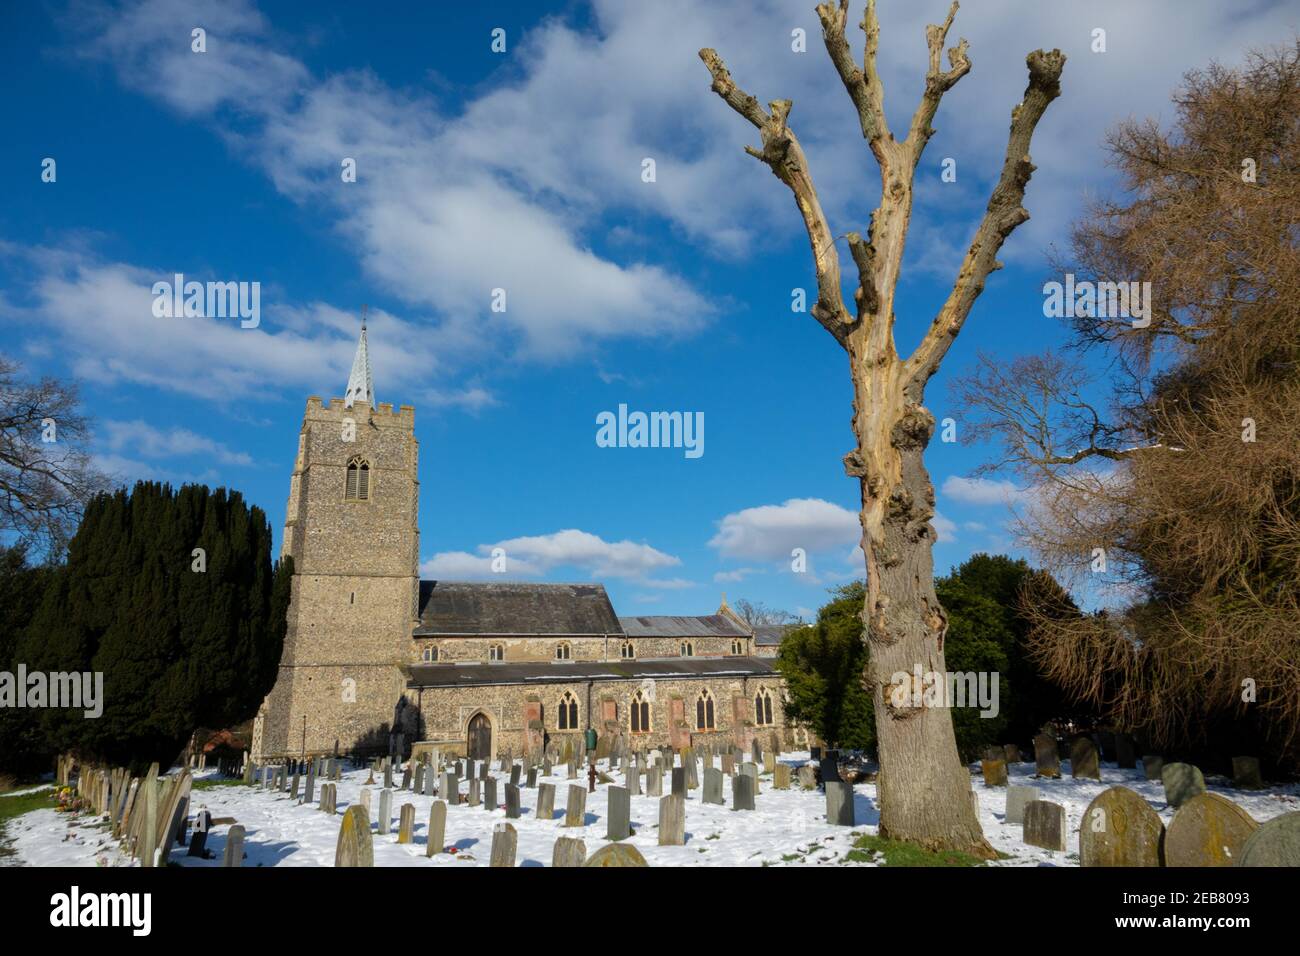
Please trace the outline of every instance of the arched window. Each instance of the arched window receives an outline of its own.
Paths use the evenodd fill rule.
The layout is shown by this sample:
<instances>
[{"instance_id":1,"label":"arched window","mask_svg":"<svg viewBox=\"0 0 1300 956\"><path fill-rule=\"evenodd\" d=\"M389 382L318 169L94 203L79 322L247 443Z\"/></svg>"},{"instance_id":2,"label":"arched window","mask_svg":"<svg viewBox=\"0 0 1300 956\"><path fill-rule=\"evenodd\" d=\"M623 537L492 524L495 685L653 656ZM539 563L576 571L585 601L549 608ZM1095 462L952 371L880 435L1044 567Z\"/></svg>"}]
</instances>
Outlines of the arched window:
<instances>
[{"instance_id":1,"label":"arched window","mask_svg":"<svg viewBox=\"0 0 1300 956\"><path fill-rule=\"evenodd\" d=\"M633 643L629 640L622 643L620 650L620 655L622 659L631 659L635 658L635 649Z\"/></svg>"},{"instance_id":2,"label":"arched window","mask_svg":"<svg viewBox=\"0 0 1300 956\"><path fill-rule=\"evenodd\" d=\"M731 647L731 654L737 656L743 655L743 642L739 639L733 639Z\"/></svg>"},{"instance_id":3,"label":"arched window","mask_svg":"<svg viewBox=\"0 0 1300 956\"><path fill-rule=\"evenodd\" d=\"M754 698L755 710L755 725L768 726L773 725L772 698L767 688L761 688Z\"/></svg>"},{"instance_id":4,"label":"arched window","mask_svg":"<svg viewBox=\"0 0 1300 956\"><path fill-rule=\"evenodd\" d=\"M696 730L701 731L712 730L716 728L715 719L715 707L713 698L710 692L706 689L697 697L696 712Z\"/></svg>"},{"instance_id":5,"label":"arched window","mask_svg":"<svg viewBox=\"0 0 1300 956\"><path fill-rule=\"evenodd\" d=\"M558 718L558 730L579 730L577 700L571 692L566 691L561 698L559 705Z\"/></svg>"},{"instance_id":6,"label":"arched window","mask_svg":"<svg viewBox=\"0 0 1300 956\"><path fill-rule=\"evenodd\" d=\"M693 656L693 642L685 640L680 643L679 652L680 656L685 657L689 657Z\"/></svg>"},{"instance_id":7,"label":"arched window","mask_svg":"<svg viewBox=\"0 0 1300 956\"><path fill-rule=\"evenodd\" d=\"M495 643L489 647L489 661L500 661L504 660L504 656L505 648L503 644Z\"/></svg>"},{"instance_id":8,"label":"arched window","mask_svg":"<svg viewBox=\"0 0 1300 956\"><path fill-rule=\"evenodd\" d=\"M370 465L364 458L354 457L347 464L345 495L345 500L368 500L370 487Z\"/></svg>"},{"instance_id":9,"label":"arched window","mask_svg":"<svg viewBox=\"0 0 1300 956\"><path fill-rule=\"evenodd\" d=\"M425 662L436 662L438 659L438 649L436 645L428 644L423 647L422 654L422 660Z\"/></svg>"},{"instance_id":10,"label":"arched window","mask_svg":"<svg viewBox=\"0 0 1300 956\"><path fill-rule=\"evenodd\" d=\"M569 642L560 642L556 645L555 652L555 660L569 660L571 657L571 646Z\"/></svg>"},{"instance_id":11,"label":"arched window","mask_svg":"<svg viewBox=\"0 0 1300 956\"><path fill-rule=\"evenodd\" d=\"M635 734L642 734L651 732L650 715L650 706L639 689L632 698L630 712L630 722L631 732Z\"/></svg>"}]
</instances>

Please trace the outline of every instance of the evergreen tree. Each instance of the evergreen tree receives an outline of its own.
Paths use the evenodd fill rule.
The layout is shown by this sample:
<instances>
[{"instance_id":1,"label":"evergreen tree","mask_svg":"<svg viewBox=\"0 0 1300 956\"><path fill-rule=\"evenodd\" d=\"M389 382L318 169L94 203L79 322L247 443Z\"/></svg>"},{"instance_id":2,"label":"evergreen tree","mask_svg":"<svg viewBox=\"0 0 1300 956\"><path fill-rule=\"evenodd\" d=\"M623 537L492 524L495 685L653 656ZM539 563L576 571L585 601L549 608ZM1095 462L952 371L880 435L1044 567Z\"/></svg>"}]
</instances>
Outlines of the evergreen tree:
<instances>
[{"instance_id":1,"label":"evergreen tree","mask_svg":"<svg viewBox=\"0 0 1300 956\"><path fill-rule=\"evenodd\" d=\"M292 566L288 558L272 566L270 527L261 509L247 506L239 493L189 484L175 491L168 485L142 481L128 494L124 489L93 498L69 547L67 564L57 572L25 634L24 652L32 667L47 671L92 671L104 674L104 711L99 719L86 719L79 711L46 711L43 722L53 745L106 760L139 764L173 759L196 726L228 726L251 717L273 683L283 646Z\"/></svg>"},{"instance_id":2,"label":"evergreen tree","mask_svg":"<svg viewBox=\"0 0 1300 956\"><path fill-rule=\"evenodd\" d=\"M54 572L49 566L33 566L28 563L28 547L21 545L0 549L0 670L16 676L21 659L19 652L19 638L35 611ZM37 711L23 708L0 707L0 772L24 776L47 769L54 752L41 732Z\"/></svg>"}]
</instances>

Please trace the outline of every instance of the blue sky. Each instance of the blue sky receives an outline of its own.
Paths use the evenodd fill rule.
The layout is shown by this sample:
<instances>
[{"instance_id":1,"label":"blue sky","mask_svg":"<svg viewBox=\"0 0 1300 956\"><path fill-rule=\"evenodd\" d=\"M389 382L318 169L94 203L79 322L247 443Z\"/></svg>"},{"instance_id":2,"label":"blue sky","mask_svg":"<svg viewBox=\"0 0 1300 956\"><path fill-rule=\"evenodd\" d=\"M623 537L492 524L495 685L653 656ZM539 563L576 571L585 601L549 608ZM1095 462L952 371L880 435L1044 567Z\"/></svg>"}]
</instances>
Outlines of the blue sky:
<instances>
[{"instance_id":1,"label":"blue sky","mask_svg":"<svg viewBox=\"0 0 1300 956\"><path fill-rule=\"evenodd\" d=\"M836 234L864 228L879 182L848 101L822 48L812 2L503 3L148 3L8 4L1 15L0 308L4 347L32 372L77 376L97 425L97 461L116 476L232 485L265 510L279 535L305 396L343 393L363 302L368 304L377 399L415 405L421 452L421 555L424 577L485 577L489 549L505 542L515 571L535 580L603 580L620 614L711 613L723 592L811 616L830 586L858 576L856 484L843 476L851 400L844 355L809 315L791 314L791 290L813 286L807 242L788 190L741 150L755 132L712 95L697 48L716 46L739 84L763 100L787 97ZM1024 87L1024 54L1040 46L1068 53L1062 92L1036 134L1029 212L927 397L936 418L946 415L947 382L983 350L1004 358L1060 346L1064 332L1041 312L1046 248L1064 240L1086 197L1115 189L1099 145L1107 127L1131 115L1169 120L1168 94L1184 71L1291 35L1300 20L1288 4L1181 2L1058 4L1003 0L966 5L952 29L969 39L973 70L945 98L923 163L898 305L898 348L909 351L945 296L1000 164L1010 112ZM971 480L989 449L933 442L927 458L938 496L940 572L977 550L1016 551L1005 525L1021 492L1009 479ZM943 19L945 3L883 1L881 65L888 113L896 130L917 102L924 72L924 23ZM191 279L261 283L261 325L249 330L230 319L153 317L150 286L179 272ZM704 412L706 452L596 447L596 416L623 403L633 410ZM808 551L808 572L790 572L791 548ZM491 289L506 289L507 312L491 312ZM957 182L940 181L943 158L957 160ZM808 31L807 53L792 51L791 30ZM342 159L356 159L357 182L341 181ZM1089 50L1096 27L1107 30L1106 53ZM191 51L193 28L206 30L206 53ZM55 182L41 182L44 158L57 161ZM491 51L493 29L505 30L506 52ZM642 181L643 159L655 159L655 182Z\"/></svg>"}]
</instances>

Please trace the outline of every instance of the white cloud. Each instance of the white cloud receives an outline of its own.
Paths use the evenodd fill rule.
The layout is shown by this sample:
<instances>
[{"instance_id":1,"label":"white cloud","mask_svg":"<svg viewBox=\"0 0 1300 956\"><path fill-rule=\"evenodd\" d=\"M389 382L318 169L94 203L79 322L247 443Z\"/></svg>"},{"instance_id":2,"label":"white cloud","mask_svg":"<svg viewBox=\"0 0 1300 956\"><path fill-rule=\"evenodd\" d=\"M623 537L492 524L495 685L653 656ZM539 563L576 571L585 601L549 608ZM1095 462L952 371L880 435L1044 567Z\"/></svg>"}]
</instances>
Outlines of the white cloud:
<instances>
[{"instance_id":1,"label":"white cloud","mask_svg":"<svg viewBox=\"0 0 1300 956\"><path fill-rule=\"evenodd\" d=\"M959 476L949 476L942 485L942 494L958 502L980 506L999 505L1013 505L1025 498L1029 492L1009 481L980 478L967 478Z\"/></svg>"},{"instance_id":2,"label":"white cloud","mask_svg":"<svg viewBox=\"0 0 1300 956\"><path fill-rule=\"evenodd\" d=\"M714 574L713 581L719 583L741 582L747 577L751 575L764 573L763 569L751 567L742 567L725 571L721 571Z\"/></svg>"},{"instance_id":3,"label":"white cloud","mask_svg":"<svg viewBox=\"0 0 1300 956\"><path fill-rule=\"evenodd\" d=\"M861 533L857 513L822 499L789 499L780 505L767 505L750 508L724 516L718 523L718 531L708 543L724 557L757 560L790 560L792 549L801 548L809 554L849 547Z\"/></svg>"},{"instance_id":4,"label":"white cloud","mask_svg":"<svg viewBox=\"0 0 1300 956\"><path fill-rule=\"evenodd\" d=\"M956 540L956 523L945 517L940 512L936 511L931 521L932 526L936 530L936 543L949 543Z\"/></svg>"},{"instance_id":5,"label":"white cloud","mask_svg":"<svg viewBox=\"0 0 1300 956\"><path fill-rule=\"evenodd\" d=\"M566 529L549 534L519 537L477 546L477 554L462 551L438 553L421 565L421 574L445 578L487 578L492 576L492 554L497 549L504 551L507 576L538 576L560 567L574 567L595 578L619 578L631 580L642 586L669 590L695 587L694 582L679 578L659 579L650 577L655 571L680 565L680 559L645 544L624 540L611 543L594 534L575 529Z\"/></svg>"},{"instance_id":6,"label":"white cloud","mask_svg":"<svg viewBox=\"0 0 1300 956\"><path fill-rule=\"evenodd\" d=\"M253 464L253 458L246 453L233 450L221 443L183 428L159 429L141 420L122 421L106 420L99 423L101 442L114 453L126 450L150 459L190 456L198 456L226 464L248 466Z\"/></svg>"}]
</instances>

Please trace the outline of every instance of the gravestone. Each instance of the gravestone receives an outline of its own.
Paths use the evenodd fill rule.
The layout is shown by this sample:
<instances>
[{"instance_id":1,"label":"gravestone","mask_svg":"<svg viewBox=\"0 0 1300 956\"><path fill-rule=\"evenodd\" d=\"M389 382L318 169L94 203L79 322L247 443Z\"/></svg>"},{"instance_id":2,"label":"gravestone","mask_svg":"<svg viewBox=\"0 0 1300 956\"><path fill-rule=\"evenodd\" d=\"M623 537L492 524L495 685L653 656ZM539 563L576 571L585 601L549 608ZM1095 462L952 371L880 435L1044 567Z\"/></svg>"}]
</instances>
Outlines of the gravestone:
<instances>
[{"instance_id":1,"label":"gravestone","mask_svg":"<svg viewBox=\"0 0 1300 956\"><path fill-rule=\"evenodd\" d=\"M817 788L817 768L810 763L801 766L797 769L796 774L801 789L806 790L812 790Z\"/></svg>"},{"instance_id":2,"label":"gravestone","mask_svg":"<svg viewBox=\"0 0 1300 956\"><path fill-rule=\"evenodd\" d=\"M626 843L613 843L607 845L599 850L588 859L584 866L589 867L647 867L648 863L636 847Z\"/></svg>"},{"instance_id":3,"label":"gravestone","mask_svg":"<svg viewBox=\"0 0 1300 956\"><path fill-rule=\"evenodd\" d=\"M439 795L448 803L452 805L459 805L459 782L458 775L448 772L444 772L441 777L439 788Z\"/></svg>"},{"instance_id":4,"label":"gravestone","mask_svg":"<svg viewBox=\"0 0 1300 956\"><path fill-rule=\"evenodd\" d=\"M482 781L478 776L469 778L469 784L467 802L470 807L478 807L481 803L481 793Z\"/></svg>"},{"instance_id":5,"label":"gravestone","mask_svg":"<svg viewBox=\"0 0 1300 956\"><path fill-rule=\"evenodd\" d=\"M722 772L731 777L735 771L735 757L729 752L723 754L722 759Z\"/></svg>"},{"instance_id":6,"label":"gravestone","mask_svg":"<svg viewBox=\"0 0 1300 956\"><path fill-rule=\"evenodd\" d=\"M758 769L757 765L751 762L745 762L741 767L741 774L749 776L753 784L753 793L756 795L760 793Z\"/></svg>"},{"instance_id":7,"label":"gravestone","mask_svg":"<svg viewBox=\"0 0 1300 956\"><path fill-rule=\"evenodd\" d=\"M1254 867L1300 867L1300 811L1292 811L1265 822L1252 834L1243 847L1238 865Z\"/></svg>"},{"instance_id":8,"label":"gravestone","mask_svg":"<svg viewBox=\"0 0 1300 956\"><path fill-rule=\"evenodd\" d=\"M1161 777L1165 792L1166 802L1176 809L1195 796L1206 791L1203 775L1196 766L1184 763L1164 764Z\"/></svg>"},{"instance_id":9,"label":"gravestone","mask_svg":"<svg viewBox=\"0 0 1300 956\"><path fill-rule=\"evenodd\" d=\"M431 857L444 851L445 845L445 833L447 810L447 803L443 800L435 800L432 804L431 809L426 851L426 856Z\"/></svg>"},{"instance_id":10,"label":"gravestone","mask_svg":"<svg viewBox=\"0 0 1300 956\"><path fill-rule=\"evenodd\" d=\"M510 784L518 787L521 778L522 766L518 764L515 764L510 767Z\"/></svg>"},{"instance_id":11,"label":"gravestone","mask_svg":"<svg viewBox=\"0 0 1300 956\"><path fill-rule=\"evenodd\" d=\"M389 834L391 826L392 791L385 789L380 791L378 806L377 825L377 832L381 835Z\"/></svg>"},{"instance_id":12,"label":"gravestone","mask_svg":"<svg viewBox=\"0 0 1300 956\"><path fill-rule=\"evenodd\" d=\"M1066 820L1065 809L1062 805L1042 800L1036 800L1027 804L1024 809L1023 839L1026 844L1060 852L1066 851Z\"/></svg>"},{"instance_id":13,"label":"gravestone","mask_svg":"<svg viewBox=\"0 0 1300 956\"><path fill-rule=\"evenodd\" d=\"M810 759L813 761L820 761L821 757L821 748L816 746L810 748Z\"/></svg>"},{"instance_id":14,"label":"gravestone","mask_svg":"<svg viewBox=\"0 0 1300 956\"><path fill-rule=\"evenodd\" d=\"M1005 787L1008 781L1006 760L1001 749L993 748L986 753L981 765L984 783L986 787Z\"/></svg>"},{"instance_id":15,"label":"gravestone","mask_svg":"<svg viewBox=\"0 0 1300 956\"><path fill-rule=\"evenodd\" d=\"M566 810L565 827L580 827L585 825L585 814L586 788L580 784L572 784L569 788L569 792Z\"/></svg>"},{"instance_id":16,"label":"gravestone","mask_svg":"<svg viewBox=\"0 0 1300 956\"><path fill-rule=\"evenodd\" d=\"M425 769L422 782L423 786L420 793L425 796L433 796L435 790L436 770L431 764Z\"/></svg>"},{"instance_id":17,"label":"gravestone","mask_svg":"<svg viewBox=\"0 0 1300 956\"><path fill-rule=\"evenodd\" d=\"M242 867L244 853L245 827L238 824L231 826L227 834L223 857L222 866L227 868Z\"/></svg>"},{"instance_id":18,"label":"gravestone","mask_svg":"<svg viewBox=\"0 0 1300 956\"><path fill-rule=\"evenodd\" d=\"M827 822L832 825L847 826L851 827L856 825L853 788L849 783L832 781L826 784L825 790Z\"/></svg>"},{"instance_id":19,"label":"gravestone","mask_svg":"<svg viewBox=\"0 0 1300 956\"><path fill-rule=\"evenodd\" d=\"M756 766L762 763L763 759L763 750L761 744L757 738L752 743L752 761Z\"/></svg>"},{"instance_id":20,"label":"gravestone","mask_svg":"<svg viewBox=\"0 0 1300 956\"><path fill-rule=\"evenodd\" d=\"M410 791L413 783L416 793L422 792L425 770L423 764L417 763L414 768L414 774L412 771L412 767L409 762L404 770L401 786L402 791Z\"/></svg>"},{"instance_id":21,"label":"gravestone","mask_svg":"<svg viewBox=\"0 0 1300 956\"><path fill-rule=\"evenodd\" d=\"M733 799L733 810L755 810L753 777L742 773L732 777Z\"/></svg>"},{"instance_id":22,"label":"gravestone","mask_svg":"<svg viewBox=\"0 0 1300 956\"><path fill-rule=\"evenodd\" d=\"M212 824L212 816L208 810L202 809L196 813L193 833L188 846L187 855L191 857L205 858L206 848L206 840L211 830Z\"/></svg>"},{"instance_id":23,"label":"gravestone","mask_svg":"<svg viewBox=\"0 0 1300 956\"><path fill-rule=\"evenodd\" d=\"M837 782L841 781L838 770L838 755L834 752L829 752L820 760L820 779L823 783L828 782Z\"/></svg>"},{"instance_id":24,"label":"gravestone","mask_svg":"<svg viewBox=\"0 0 1300 956\"><path fill-rule=\"evenodd\" d=\"M1134 740L1130 734L1117 734L1115 740L1116 761L1120 769L1136 769L1136 749Z\"/></svg>"},{"instance_id":25,"label":"gravestone","mask_svg":"<svg viewBox=\"0 0 1300 956\"><path fill-rule=\"evenodd\" d=\"M536 813L537 819L550 822L554 817L555 784L544 783L539 786Z\"/></svg>"},{"instance_id":26,"label":"gravestone","mask_svg":"<svg viewBox=\"0 0 1300 956\"><path fill-rule=\"evenodd\" d=\"M607 833L606 840L615 841L626 839L631 835L630 818L630 795L627 789L622 787L612 786L608 790Z\"/></svg>"},{"instance_id":27,"label":"gravestone","mask_svg":"<svg viewBox=\"0 0 1300 956\"><path fill-rule=\"evenodd\" d=\"M698 766L695 754L691 751L688 751L683 754L686 779L686 785L687 791L699 788Z\"/></svg>"},{"instance_id":28,"label":"gravestone","mask_svg":"<svg viewBox=\"0 0 1300 956\"><path fill-rule=\"evenodd\" d=\"M393 789L393 766L390 758L385 758L383 765L383 777L384 781L383 788L389 790Z\"/></svg>"},{"instance_id":29,"label":"gravestone","mask_svg":"<svg viewBox=\"0 0 1300 956\"><path fill-rule=\"evenodd\" d=\"M475 771L475 760L469 757L466 761L464 776L467 780L476 776Z\"/></svg>"},{"instance_id":30,"label":"gravestone","mask_svg":"<svg viewBox=\"0 0 1300 956\"><path fill-rule=\"evenodd\" d=\"M1079 861L1082 867L1158 867L1162 865L1162 841L1164 834L1164 825L1159 816L1141 796L1128 788L1116 786L1108 789L1099 795L1087 806L1080 825Z\"/></svg>"},{"instance_id":31,"label":"gravestone","mask_svg":"<svg viewBox=\"0 0 1300 956\"><path fill-rule=\"evenodd\" d=\"M315 784L317 773L316 761L312 761L309 765L305 781L304 799L304 803L310 803L314 801Z\"/></svg>"},{"instance_id":32,"label":"gravestone","mask_svg":"<svg viewBox=\"0 0 1300 956\"><path fill-rule=\"evenodd\" d=\"M1003 748L1004 759L1008 767L1014 764L1021 762L1021 754L1018 745L1012 744L1005 744Z\"/></svg>"},{"instance_id":33,"label":"gravestone","mask_svg":"<svg viewBox=\"0 0 1300 956\"><path fill-rule=\"evenodd\" d=\"M413 842L414 820L415 808L413 804L407 803L402 805L399 818L398 844L409 844Z\"/></svg>"},{"instance_id":34,"label":"gravestone","mask_svg":"<svg viewBox=\"0 0 1300 956\"><path fill-rule=\"evenodd\" d=\"M763 761L764 773L771 774L775 774L776 762L776 754L768 750L764 755Z\"/></svg>"},{"instance_id":35,"label":"gravestone","mask_svg":"<svg viewBox=\"0 0 1300 956\"><path fill-rule=\"evenodd\" d=\"M528 768L526 779L525 787L529 789L535 788L537 784L538 770L536 766L532 766Z\"/></svg>"},{"instance_id":36,"label":"gravestone","mask_svg":"<svg viewBox=\"0 0 1300 956\"><path fill-rule=\"evenodd\" d=\"M502 822L495 824L490 854L490 867L514 867L517 847L517 832L511 823Z\"/></svg>"},{"instance_id":37,"label":"gravestone","mask_svg":"<svg viewBox=\"0 0 1300 956\"><path fill-rule=\"evenodd\" d=\"M1008 788L1007 794L1005 818L1004 822L1008 824L1024 824L1024 809L1027 804L1041 798L1041 793L1037 787L1013 785Z\"/></svg>"},{"instance_id":38,"label":"gravestone","mask_svg":"<svg viewBox=\"0 0 1300 956\"><path fill-rule=\"evenodd\" d=\"M480 762L478 769L478 776L480 780L485 780L489 776L490 768L490 764L489 760L485 759Z\"/></svg>"},{"instance_id":39,"label":"gravestone","mask_svg":"<svg viewBox=\"0 0 1300 956\"><path fill-rule=\"evenodd\" d=\"M638 770L635 766L630 766L625 773L625 785L631 795L640 795L641 791L640 782L640 774Z\"/></svg>"},{"instance_id":40,"label":"gravestone","mask_svg":"<svg viewBox=\"0 0 1300 956\"><path fill-rule=\"evenodd\" d=\"M364 788L360 792L359 797L359 801L366 813L367 821L372 817L372 791Z\"/></svg>"},{"instance_id":41,"label":"gravestone","mask_svg":"<svg viewBox=\"0 0 1300 956\"><path fill-rule=\"evenodd\" d=\"M1150 781L1161 780L1163 772L1164 760L1162 756L1154 755L1143 755L1142 760L1145 778Z\"/></svg>"},{"instance_id":42,"label":"gravestone","mask_svg":"<svg viewBox=\"0 0 1300 956\"><path fill-rule=\"evenodd\" d=\"M1250 756L1241 756L1232 758L1234 785L1240 789L1261 789L1264 785L1261 774L1259 760Z\"/></svg>"},{"instance_id":43,"label":"gravestone","mask_svg":"<svg viewBox=\"0 0 1300 956\"><path fill-rule=\"evenodd\" d=\"M723 786L724 775L720 770L710 767L704 770L704 781L703 802L720 805L724 805Z\"/></svg>"},{"instance_id":44,"label":"gravestone","mask_svg":"<svg viewBox=\"0 0 1300 956\"><path fill-rule=\"evenodd\" d=\"M682 846L685 842L685 799L677 794L663 797L660 802L658 845L663 846Z\"/></svg>"},{"instance_id":45,"label":"gravestone","mask_svg":"<svg viewBox=\"0 0 1300 956\"><path fill-rule=\"evenodd\" d=\"M1231 801L1217 794L1207 792L1191 797L1176 812L1166 831L1164 843L1165 863L1171 867L1223 867L1236 865L1249 838L1260 825L1244 810Z\"/></svg>"},{"instance_id":46,"label":"gravestone","mask_svg":"<svg viewBox=\"0 0 1300 956\"><path fill-rule=\"evenodd\" d=\"M646 783L646 796L659 797L662 795L662 771L659 765L656 764L647 770Z\"/></svg>"},{"instance_id":47,"label":"gravestone","mask_svg":"<svg viewBox=\"0 0 1300 956\"><path fill-rule=\"evenodd\" d=\"M1051 734L1042 733L1034 737L1035 758L1036 764L1036 776L1040 777L1056 779L1060 777L1060 765L1059 754L1055 738Z\"/></svg>"},{"instance_id":48,"label":"gravestone","mask_svg":"<svg viewBox=\"0 0 1300 956\"><path fill-rule=\"evenodd\" d=\"M335 867L373 867L373 840L369 822L360 806L354 804L345 811L341 822L336 851Z\"/></svg>"},{"instance_id":49,"label":"gravestone","mask_svg":"<svg viewBox=\"0 0 1300 956\"><path fill-rule=\"evenodd\" d=\"M490 812L498 808L497 797L497 783L496 778L489 776L482 781L483 787L483 807Z\"/></svg>"},{"instance_id":50,"label":"gravestone","mask_svg":"<svg viewBox=\"0 0 1300 956\"><path fill-rule=\"evenodd\" d=\"M455 773L458 778L466 777L465 770L465 765L464 761L458 759L455 763ZM472 766L469 773L472 777Z\"/></svg>"},{"instance_id":51,"label":"gravestone","mask_svg":"<svg viewBox=\"0 0 1300 956\"><path fill-rule=\"evenodd\" d=\"M1116 735L1111 732L1101 732L1093 736L1094 740L1100 751L1102 760L1106 762L1117 762L1116 747Z\"/></svg>"},{"instance_id":52,"label":"gravestone","mask_svg":"<svg viewBox=\"0 0 1300 956\"><path fill-rule=\"evenodd\" d=\"M671 773L671 794L685 797L687 791L686 780L686 771L684 767L674 767Z\"/></svg>"},{"instance_id":53,"label":"gravestone","mask_svg":"<svg viewBox=\"0 0 1300 956\"><path fill-rule=\"evenodd\" d=\"M319 806L321 811L328 814L332 814L336 813L337 804L336 789L337 785L333 783L322 785L322 792Z\"/></svg>"},{"instance_id":54,"label":"gravestone","mask_svg":"<svg viewBox=\"0 0 1300 956\"><path fill-rule=\"evenodd\" d=\"M774 787L778 790L786 790L790 789L791 779L791 769L788 764L782 763L775 764L774 775Z\"/></svg>"},{"instance_id":55,"label":"gravestone","mask_svg":"<svg viewBox=\"0 0 1300 956\"><path fill-rule=\"evenodd\" d=\"M1101 779L1099 757L1097 747L1090 738L1083 736L1078 736L1071 742L1071 754L1070 758L1072 778L1078 778Z\"/></svg>"},{"instance_id":56,"label":"gravestone","mask_svg":"<svg viewBox=\"0 0 1300 956\"><path fill-rule=\"evenodd\" d=\"M561 836L556 840L553 851L552 867L582 867L586 861L586 849L584 841L580 839Z\"/></svg>"},{"instance_id":57,"label":"gravestone","mask_svg":"<svg viewBox=\"0 0 1300 956\"><path fill-rule=\"evenodd\" d=\"M520 815L520 788L514 784L507 784L505 787L505 807L506 817L510 819L517 819Z\"/></svg>"}]
</instances>

